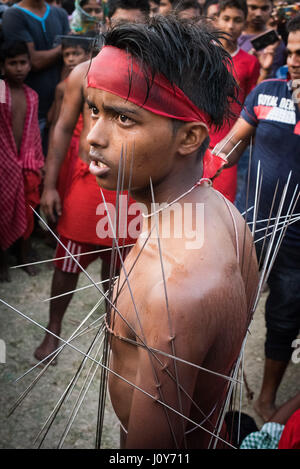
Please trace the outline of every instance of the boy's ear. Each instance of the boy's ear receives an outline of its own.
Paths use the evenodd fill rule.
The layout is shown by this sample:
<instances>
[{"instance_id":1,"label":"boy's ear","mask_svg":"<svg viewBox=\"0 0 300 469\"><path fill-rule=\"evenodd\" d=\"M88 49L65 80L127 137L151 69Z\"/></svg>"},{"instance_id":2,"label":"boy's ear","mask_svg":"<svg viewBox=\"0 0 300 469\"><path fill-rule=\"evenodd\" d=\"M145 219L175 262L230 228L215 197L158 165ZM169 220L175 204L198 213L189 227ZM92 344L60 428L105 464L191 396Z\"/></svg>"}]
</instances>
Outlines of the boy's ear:
<instances>
[{"instance_id":1,"label":"boy's ear","mask_svg":"<svg viewBox=\"0 0 300 469\"><path fill-rule=\"evenodd\" d=\"M207 127L204 123L200 122L190 122L185 124L179 128L177 137L178 139L178 144L177 151L180 155L184 156L189 155L197 151L201 146L204 141L208 135L208 131Z\"/></svg>"}]
</instances>

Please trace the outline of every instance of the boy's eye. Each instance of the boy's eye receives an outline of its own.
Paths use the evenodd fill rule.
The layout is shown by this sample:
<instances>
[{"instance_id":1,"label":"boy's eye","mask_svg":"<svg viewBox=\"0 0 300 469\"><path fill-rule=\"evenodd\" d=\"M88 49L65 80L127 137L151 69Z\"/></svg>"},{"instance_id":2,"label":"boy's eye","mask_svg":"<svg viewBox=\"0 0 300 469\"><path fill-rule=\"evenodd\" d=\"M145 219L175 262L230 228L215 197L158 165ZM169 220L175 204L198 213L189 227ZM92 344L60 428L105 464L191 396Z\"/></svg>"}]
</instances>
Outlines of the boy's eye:
<instances>
[{"instance_id":1,"label":"boy's eye","mask_svg":"<svg viewBox=\"0 0 300 469\"><path fill-rule=\"evenodd\" d=\"M133 123L133 120L127 116L123 114L119 114L116 116L118 121L122 124L124 124L128 125Z\"/></svg>"},{"instance_id":2,"label":"boy's eye","mask_svg":"<svg viewBox=\"0 0 300 469\"><path fill-rule=\"evenodd\" d=\"M96 107L91 104L88 105L88 106L90 110L91 110L94 115L97 115L99 111Z\"/></svg>"},{"instance_id":3,"label":"boy's eye","mask_svg":"<svg viewBox=\"0 0 300 469\"><path fill-rule=\"evenodd\" d=\"M122 114L120 116L119 114L119 119L121 122L122 123L126 123L128 121L128 117Z\"/></svg>"}]
</instances>

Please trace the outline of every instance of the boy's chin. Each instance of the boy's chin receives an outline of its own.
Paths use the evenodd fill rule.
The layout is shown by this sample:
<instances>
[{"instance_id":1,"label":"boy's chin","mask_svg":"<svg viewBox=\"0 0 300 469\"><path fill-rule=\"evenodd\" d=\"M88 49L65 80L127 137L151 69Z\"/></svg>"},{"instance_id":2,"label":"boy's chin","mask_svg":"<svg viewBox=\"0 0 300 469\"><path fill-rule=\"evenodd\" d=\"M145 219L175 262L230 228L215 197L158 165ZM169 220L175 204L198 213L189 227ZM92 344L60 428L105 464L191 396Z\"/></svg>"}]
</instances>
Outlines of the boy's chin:
<instances>
[{"instance_id":1,"label":"boy's chin","mask_svg":"<svg viewBox=\"0 0 300 469\"><path fill-rule=\"evenodd\" d=\"M116 191L117 189L117 184L109 183L109 181L105 180L105 178L96 176L96 181L98 185L101 189L112 191Z\"/></svg>"}]
</instances>

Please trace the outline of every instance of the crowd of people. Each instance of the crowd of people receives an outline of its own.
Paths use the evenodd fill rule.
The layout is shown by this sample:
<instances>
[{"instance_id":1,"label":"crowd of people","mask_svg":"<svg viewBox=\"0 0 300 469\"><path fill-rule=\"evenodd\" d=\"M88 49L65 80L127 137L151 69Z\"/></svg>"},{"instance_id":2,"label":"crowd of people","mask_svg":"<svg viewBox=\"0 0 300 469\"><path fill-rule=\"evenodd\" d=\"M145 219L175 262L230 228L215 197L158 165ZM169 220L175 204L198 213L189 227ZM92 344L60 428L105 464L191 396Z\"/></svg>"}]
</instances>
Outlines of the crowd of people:
<instances>
[{"instance_id":1,"label":"crowd of people","mask_svg":"<svg viewBox=\"0 0 300 469\"><path fill-rule=\"evenodd\" d=\"M215 226L208 224L207 232L221 232L222 249L204 257L208 280L213 263L222 271L222 257L231 265L239 250L238 239L246 238L237 212L247 214L247 220L267 220L276 216L280 204L273 191L282 192L289 177L283 217L299 184L300 166L300 4L261 0L77 0L5 2L0 2L1 51L0 126L0 281L10 281L8 254L13 252L20 264L30 264L31 257L30 237L36 228L31 206L45 217L61 241L56 246L51 292L48 332L34 353L37 360L46 362L58 347L63 318L73 295L61 295L74 291L81 271L97 258L101 258L101 275L103 282L111 277L112 227L108 226L106 207L118 208L120 220L126 221L125 227L119 226L122 237L122 255L114 267L119 272L125 258L133 260L142 227L142 215L136 208L136 200L149 206L151 195L139 188L150 175L154 186L170 172L169 186L178 188L179 193L162 185L156 195L162 202L184 193L196 173L211 183L228 205L235 228L233 235L222 210L201 187L200 193L214 214ZM269 276L266 315L265 369L260 393L253 407L265 423L277 416L276 395L293 351L292 345L300 331L300 262L299 239L299 220L288 228ZM226 320L235 321L237 329L231 333L240 349L240 338L247 325L257 279L257 261L264 257L266 248L263 243L256 243L256 258L248 261L250 267L244 280L246 300L236 296L241 284L229 273L225 285L216 279L213 286L201 287L203 297L210 292L222 306ZM136 131L135 153L144 152L137 169L132 170L133 190L122 192L127 202L122 205L117 195L118 177L107 176L107 162L100 151L109 147L106 129L124 143L130 141L124 136L132 127L135 118L143 131ZM131 405L130 416L126 408L126 390L117 386L111 377L110 394L122 427L121 440L124 447L147 447L154 444L172 447L171 436L153 435L142 438L138 409L148 407L138 396ZM129 67L122 54L123 49L168 79L168 84L154 83L146 93L147 98L144 103L139 93L127 97L122 79ZM201 337L204 345L190 354L182 347L192 363L202 357L207 366L229 372L228 364L236 359L237 348L230 346L229 336L222 339L229 347L225 354L214 342L220 333L207 318L207 332ZM187 375L184 388L195 398L210 385L214 400L225 390L208 379ZM187 441L191 447L206 446L208 437L192 431L185 433L175 429L174 441ZM129 344L115 345L114 367L126 375L130 366L122 362L121 355L134 356ZM186 256L181 263L192 268L187 289L198 291L201 272ZM256 214L246 212L248 207L255 206L257 194L256 176L259 164L263 173L262 194ZM131 333L110 317L106 324L113 337ZM168 95L173 85L185 94L180 103ZM151 265L145 256L143 267L138 267L137 284ZM154 318L139 335L151 340ZM182 249L178 241L166 248L170 256ZM148 297L141 284L134 290L138 299ZM250 237L245 246L246 257L253 258ZM154 293L151 299L157 308L164 308ZM36 275L34 267L27 265L23 267L29 275ZM236 253L231 252L231 236L237 241ZM172 119L172 132L165 127L165 118ZM175 147L181 161L168 155ZM165 426L157 415L153 427ZM223 318L219 317L219 327L226 336ZM117 305L130 309L122 296ZM218 294L226 287L229 293L227 299ZM151 367L141 359L142 365L151 376ZM135 219L136 229L134 235L128 228ZM299 214L300 203L296 198L294 213ZM239 311L245 311L245 320L239 323ZM184 325L178 324L177 336L184 332ZM211 402L206 401L203 406L208 415ZM149 420L154 412L149 408L144 412ZM213 356L208 355L212 342L215 346ZM122 153L122 148L115 142L115 152ZM170 297L169 304L179 309L174 299ZM173 70L177 67L183 69L182 76ZM155 92L160 93L162 104L155 98ZM105 200L104 211L98 184ZM299 395L294 406L293 411L299 408ZM190 417L194 420L197 412L191 409ZM158 377L168 392L168 383ZM186 155L202 154L194 160ZM150 22L147 34L141 29ZM191 315L195 305L190 299ZM173 294L180 306L182 299ZM184 398L181 407L189 407ZM191 69L191 79L184 73ZM146 288L151 292L151 278ZM153 312L157 322L164 322ZM203 309L209 308L203 299ZM159 390L157 399L163 400Z\"/></svg>"}]
</instances>

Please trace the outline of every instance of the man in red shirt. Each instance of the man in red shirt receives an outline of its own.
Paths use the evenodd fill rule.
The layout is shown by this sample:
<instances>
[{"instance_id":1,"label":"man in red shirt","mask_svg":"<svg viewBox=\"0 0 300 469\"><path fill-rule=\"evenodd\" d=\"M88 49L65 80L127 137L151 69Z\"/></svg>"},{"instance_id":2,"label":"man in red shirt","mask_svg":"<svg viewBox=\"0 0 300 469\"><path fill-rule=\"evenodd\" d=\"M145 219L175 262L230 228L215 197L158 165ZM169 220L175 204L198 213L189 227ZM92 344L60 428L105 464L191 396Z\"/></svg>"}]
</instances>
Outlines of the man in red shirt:
<instances>
[{"instance_id":1,"label":"man in red shirt","mask_svg":"<svg viewBox=\"0 0 300 469\"><path fill-rule=\"evenodd\" d=\"M246 97L255 86L259 77L260 67L257 58L245 52L239 48L237 42L245 25L247 14L247 4L242 0L220 0L219 7L217 25L218 29L225 32L224 37L221 41L225 50L231 55L233 64L233 73L239 85L239 92L238 99L241 104L233 103L231 109L233 115L223 126L220 130L212 129L210 133L211 140L210 145L212 148L229 133L241 110ZM236 192L237 176L237 167L236 165L231 168L224 170L220 176L214 182L214 187L221 192L230 200L234 202Z\"/></svg>"}]
</instances>

